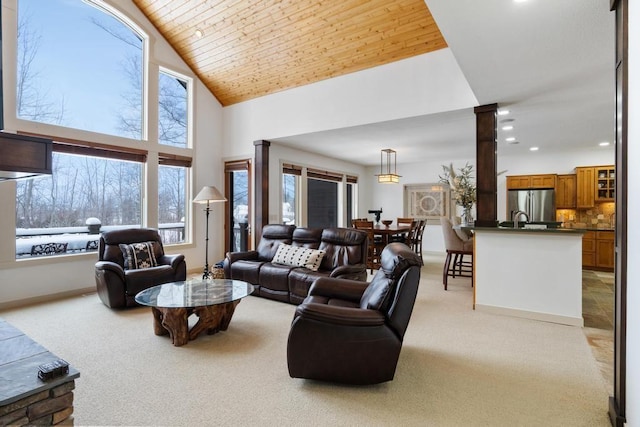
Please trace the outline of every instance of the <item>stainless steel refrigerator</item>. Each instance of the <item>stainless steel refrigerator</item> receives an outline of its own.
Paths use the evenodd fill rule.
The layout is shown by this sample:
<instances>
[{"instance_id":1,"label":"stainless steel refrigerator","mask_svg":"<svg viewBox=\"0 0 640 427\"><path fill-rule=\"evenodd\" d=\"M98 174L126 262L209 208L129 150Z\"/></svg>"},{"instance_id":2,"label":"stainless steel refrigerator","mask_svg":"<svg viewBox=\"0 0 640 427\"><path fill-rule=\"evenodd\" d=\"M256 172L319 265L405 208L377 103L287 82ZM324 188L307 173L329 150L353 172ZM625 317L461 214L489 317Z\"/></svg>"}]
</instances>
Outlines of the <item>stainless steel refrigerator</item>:
<instances>
[{"instance_id":1,"label":"stainless steel refrigerator","mask_svg":"<svg viewBox=\"0 0 640 427\"><path fill-rule=\"evenodd\" d=\"M507 205L507 220L513 220L513 213L519 210L524 211L529 217L529 222L552 222L556 221L555 214L555 189L521 189L519 190L508 190ZM520 216L517 220L524 221L524 217Z\"/></svg>"}]
</instances>

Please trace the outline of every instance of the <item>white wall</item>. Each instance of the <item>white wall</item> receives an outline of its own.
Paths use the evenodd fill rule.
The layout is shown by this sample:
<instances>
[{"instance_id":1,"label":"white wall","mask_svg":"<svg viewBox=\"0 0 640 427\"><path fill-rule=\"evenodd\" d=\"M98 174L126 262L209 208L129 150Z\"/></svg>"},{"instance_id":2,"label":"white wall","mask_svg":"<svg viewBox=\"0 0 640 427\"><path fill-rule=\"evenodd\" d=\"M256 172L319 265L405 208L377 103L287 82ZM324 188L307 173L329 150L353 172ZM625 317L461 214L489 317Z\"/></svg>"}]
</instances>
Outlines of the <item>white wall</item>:
<instances>
[{"instance_id":1,"label":"white wall","mask_svg":"<svg viewBox=\"0 0 640 427\"><path fill-rule=\"evenodd\" d=\"M473 107L477 102L449 48L438 51L410 58L373 68L269 95L224 108L224 155L230 157L253 153L252 141L265 140L327 130Z\"/></svg>"},{"instance_id":2,"label":"white wall","mask_svg":"<svg viewBox=\"0 0 640 427\"><path fill-rule=\"evenodd\" d=\"M36 299L49 295L70 293L89 288L95 288L94 267L97 257L95 253L79 254L43 259L15 260L15 182L0 182L0 280L0 304L21 300ZM157 31L130 0L110 0L109 3L130 17L150 35L150 57L152 78L157 66L165 66L194 79L194 116L193 185L195 193L204 185L214 185L222 188L223 172L217 159L221 158L222 120L222 107ZM193 213L193 243L166 247L168 253L185 253L188 269L200 270L204 264L204 242L205 216L198 208ZM15 58L15 48L3 38L3 50L4 94L8 96L10 82L15 81L15 68L10 58ZM223 214L222 206L215 206L211 218L210 236L211 242L223 242L222 221L218 220ZM2 0L3 27L15 17L15 0ZM223 258L223 246L210 244L210 262ZM84 133L71 130L63 130L67 137L81 139ZM23 129L14 121L5 121L6 128L13 130ZM157 218L157 207L149 203L149 219ZM120 143L115 138L105 137L109 142ZM148 182L151 188L157 187L156 182ZM149 91L158 90L150 83ZM150 155L158 148L150 147ZM5 109L16 109L8 106L5 99ZM155 106L150 105L150 116ZM16 26L10 23L7 28ZM150 135L155 131L150 128Z\"/></svg>"},{"instance_id":3,"label":"white wall","mask_svg":"<svg viewBox=\"0 0 640 427\"><path fill-rule=\"evenodd\" d=\"M293 136L308 133L468 108L478 104L449 48L426 55L422 55L347 75L334 78L226 107L223 112L224 127L223 134L225 159L254 158L253 141ZM277 218L279 207L280 184L278 170L280 160L317 165L334 170L354 173L359 176L359 216L367 216L367 210L379 205L380 201L371 199L378 190L371 185L376 183L370 179L371 171L356 165L283 147L277 148L274 143L270 152L270 222Z\"/></svg>"},{"instance_id":4,"label":"white wall","mask_svg":"<svg viewBox=\"0 0 640 427\"><path fill-rule=\"evenodd\" d=\"M640 114L640 61L640 4L636 1L629 1L629 31L628 38L629 44L628 67L629 85L628 120L628 159L629 163L628 178L628 204L626 208L628 217L627 232L627 353L627 370L626 374L627 386L626 418L628 426L640 426L640 309L640 266L637 261L640 257L640 225L637 219L640 212L640 149L640 122L636 119Z\"/></svg>"}]
</instances>

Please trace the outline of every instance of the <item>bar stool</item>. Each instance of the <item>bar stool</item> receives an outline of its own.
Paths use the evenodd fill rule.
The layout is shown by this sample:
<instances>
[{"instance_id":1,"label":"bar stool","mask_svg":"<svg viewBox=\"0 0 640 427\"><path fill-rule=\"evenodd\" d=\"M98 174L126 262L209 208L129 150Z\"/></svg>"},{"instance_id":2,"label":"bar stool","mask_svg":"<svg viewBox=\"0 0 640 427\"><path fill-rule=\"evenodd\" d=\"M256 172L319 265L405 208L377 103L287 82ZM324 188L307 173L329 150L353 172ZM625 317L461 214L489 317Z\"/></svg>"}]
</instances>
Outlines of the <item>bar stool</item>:
<instances>
[{"instance_id":1,"label":"bar stool","mask_svg":"<svg viewBox=\"0 0 640 427\"><path fill-rule=\"evenodd\" d=\"M440 219L445 241L446 257L443 269L443 281L444 289L447 290L448 282L448 277L471 277L471 285L473 288L473 239L469 238L465 239L453 229L454 225L449 218L443 218ZM469 256L470 260L464 258Z\"/></svg>"}]
</instances>

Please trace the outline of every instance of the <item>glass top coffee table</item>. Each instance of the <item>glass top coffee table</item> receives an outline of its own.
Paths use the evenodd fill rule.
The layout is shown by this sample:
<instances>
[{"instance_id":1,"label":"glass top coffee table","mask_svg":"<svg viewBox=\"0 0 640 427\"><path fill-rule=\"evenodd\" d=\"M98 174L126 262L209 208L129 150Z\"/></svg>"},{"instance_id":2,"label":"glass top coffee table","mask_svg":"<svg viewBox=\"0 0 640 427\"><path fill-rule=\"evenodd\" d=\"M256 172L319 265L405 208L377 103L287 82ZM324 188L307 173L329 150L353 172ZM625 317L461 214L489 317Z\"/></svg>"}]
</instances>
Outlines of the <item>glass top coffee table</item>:
<instances>
[{"instance_id":1,"label":"glass top coffee table","mask_svg":"<svg viewBox=\"0 0 640 427\"><path fill-rule=\"evenodd\" d=\"M251 294L254 289L253 285L239 280L223 279L213 279L207 280L194 279L184 281L168 283L152 287L142 291L135 296L135 301L139 304L151 307L154 319L154 334L159 335L165 335L169 334L175 346L181 346L194 339L201 333L205 331L210 335L227 329L233 315L236 306L241 299ZM197 323L189 330L188 319L193 313L198 317Z\"/></svg>"}]
</instances>

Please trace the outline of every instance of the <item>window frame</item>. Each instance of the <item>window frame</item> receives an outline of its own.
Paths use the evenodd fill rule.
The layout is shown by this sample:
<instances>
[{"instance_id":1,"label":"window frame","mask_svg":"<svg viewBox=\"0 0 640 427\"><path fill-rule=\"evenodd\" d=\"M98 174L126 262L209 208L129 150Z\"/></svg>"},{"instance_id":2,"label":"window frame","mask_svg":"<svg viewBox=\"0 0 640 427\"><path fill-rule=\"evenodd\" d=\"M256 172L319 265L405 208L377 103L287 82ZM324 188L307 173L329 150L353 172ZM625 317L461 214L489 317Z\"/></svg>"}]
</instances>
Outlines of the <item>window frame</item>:
<instances>
[{"instance_id":1,"label":"window frame","mask_svg":"<svg viewBox=\"0 0 640 427\"><path fill-rule=\"evenodd\" d=\"M124 160L143 159L141 207L141 227L158 227L158 168L161 164L188 167L185 185L185 241L174 245L193 245L193 210L190 201L192 196L194 129L194 86L195 76L187 70L183 72L175 71L175 66L158 65L159 61L150 59L150 37L146 31L123 11L100 0L87 0L91 5L112 16L121 22L142 39L143 48L142 59L142 121L141 138L137 139L17 118L16 100L17 62L11 58L8 67L3 66L0 77L4 76L4 97L0 110L0 123L4 129L22 134L44 137L55 141L54 151L88 155L95 155L99 153L101 157ZM180 147L159 144L157 139L159 88L150 87L150 82L158 80L157 74L161 71L187 82L187 147ZM7 11L5 0L3 0L2 26L2 38L5 57L16 58L17 52L17 0L7 0L15 6ZM12 259L2 257L4 261L48 263L51 257L16 258L15 252ZM84 252L54 257L58 261L64 257L73 257L84 256ZM13 195L17 197L14 186ZM86 256L95 257L92 253Z\"/></svg>"}]
</instances>

